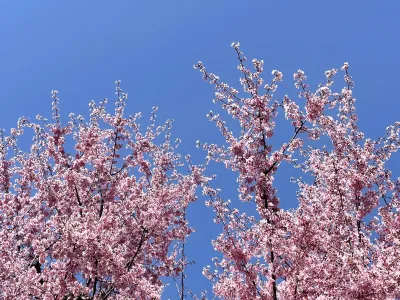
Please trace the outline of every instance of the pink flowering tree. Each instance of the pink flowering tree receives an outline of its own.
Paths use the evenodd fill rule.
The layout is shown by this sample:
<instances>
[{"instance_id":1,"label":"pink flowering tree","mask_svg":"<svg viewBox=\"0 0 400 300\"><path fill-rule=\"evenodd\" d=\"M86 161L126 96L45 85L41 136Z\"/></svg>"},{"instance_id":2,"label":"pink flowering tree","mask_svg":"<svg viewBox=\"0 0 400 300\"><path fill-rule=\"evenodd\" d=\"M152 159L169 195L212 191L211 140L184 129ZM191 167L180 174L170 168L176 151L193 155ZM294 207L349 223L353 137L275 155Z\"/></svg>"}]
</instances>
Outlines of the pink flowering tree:
<instances>
[{"instance_id":1,"label":"pink flowering tree","mask_svg":"<svg viewBox=\"0 0 400 300\"><path fill-rule=\"evenodd\" d=\"M90 120L86 121L80 116L70 115L70 119L64 126L61 121L57 91L53 91L53 122L37 115L38 124L21 117L16 128L8 135L2 132L0 150L0 298L5 299L144 299L159 299L163 289L161 276L178 276L186 263L182 254L182 244L191 232L184 215L189 203L195 200L195 189L201 178L197 169L193 167L192 172L184 176L179 171L182 165L179 155L175 153L179 140L173 141L170 136L171 120L162 126L156 126L154 108L148 128L142 131L138 123L139 114L132 116L123 115L127 96L122 92L117 81L115 108L112 114L106 112L107 99L97 104L90 102ZM32 129L33 139L29 151L23 151L18 141Z\"/></svg>"},{"instance_id":2,"label":"pink flowering tree","mask_svg":"<svg viewBox=\"0 0 400 300\"><path fill-rule=\"evenodd\" d=\"M229 169L238 173L238 198L254 208L254 214L243 213L221 198L217 189L212 188L208 181L203 182L203 192L210 200L206 202L216 213L216 222L222 224L224 230L212 244L221 256L214 259L214 268L204 268L204 275L212 281L214 296L226 299L391 299L400 297L400 179L393 180L390 172L385 167L385 163L399 148L400 121L388 127L385 134L376 141L366 138L358 128L353 95L353 82L349 72L349 66L346 62L341 69L344 74L345 87L337 92L333 91L333 79L339 70L333 69L325 72L326 81L313 92L308 86L304 72L300 70L294 74L295 87L299 90L299 99L295 101L286 95L276 100L274 94L283 78L281 72L274 70L270 80L265 84L262 75L264 66L262 60L252 60L252 69L246 67L246 60L237 43L233 43L239 63L243 93L220 81L219 77L206 71L201 61L195 66L216 89L215 100L240 126L240 132L232 132L228 127L229 123L216 113L210 112L209 119L216 123L225 140L226 145L206 144L201 145L207 152L207 164L211 161L221 162ZM280 203L288 200L278 198L274 178L283 163L288 163L304 172L304 178L293 179L298 185L298 207L288 210L282 209ZM285 144L272 146L270 140L274 133L276 116L281 110L293 128L292 136Z\"/></svg>"}]
</instances>

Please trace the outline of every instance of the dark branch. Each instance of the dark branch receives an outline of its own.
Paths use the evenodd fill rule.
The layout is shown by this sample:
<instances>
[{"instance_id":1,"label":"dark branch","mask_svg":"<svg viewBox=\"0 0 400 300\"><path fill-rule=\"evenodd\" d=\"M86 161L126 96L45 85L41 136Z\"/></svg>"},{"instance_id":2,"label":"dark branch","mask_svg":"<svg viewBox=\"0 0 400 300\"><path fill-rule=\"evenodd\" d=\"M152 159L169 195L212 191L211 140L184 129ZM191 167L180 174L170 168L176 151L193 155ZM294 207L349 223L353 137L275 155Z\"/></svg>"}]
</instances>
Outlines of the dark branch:
<instances>
[{"instance_id":1,"label":"dark branch","mask_svg":"<svg viewBox=\"0 0 400 300\"><path fill-rule=\"evenodd\" d=\"M129 272L132 267L134 263L134 261L137 256L138 255L145 240L145 236L148 231L143 226L142 230L143 229L139 243L139 244L134 255L128 262L126 265L126 266Z\"/></svg>"}]
</instances>

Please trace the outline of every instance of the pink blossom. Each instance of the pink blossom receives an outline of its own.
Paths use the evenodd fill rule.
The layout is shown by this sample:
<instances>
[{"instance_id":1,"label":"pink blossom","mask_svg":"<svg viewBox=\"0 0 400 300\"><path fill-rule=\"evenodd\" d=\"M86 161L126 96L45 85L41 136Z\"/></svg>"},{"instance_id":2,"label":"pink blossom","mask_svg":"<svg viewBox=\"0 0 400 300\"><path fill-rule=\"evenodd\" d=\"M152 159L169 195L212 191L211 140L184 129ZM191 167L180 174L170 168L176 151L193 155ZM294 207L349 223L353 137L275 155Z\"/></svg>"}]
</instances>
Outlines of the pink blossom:
<instances>
[{"instance_id":1,"label":"pink blossom","mask_svg":"<svg viewBox=\"0 0 400 300\"><path fill-rule=\"evenodd\" d=\"M3 140L0 156L0 220L2 228L0 232L1 247L0 262L0 297L6 299L107 299L159 299L163 290L162 276L177 276L187 263L181 253L182 245L192 231L185 218L186 206L195 199L195 187L203 181L201 169L194 167L196 172L183 176L180 172L181 161L175 151L176 146L170 142L170 123L156 128L154 110L150 126L142 133L136 120L139 116L124 116L127 94L123 94L118 81L114 114L108 114L105 108L106 100L98 104L90 102L90 122L84 122L83 117L76 119L72 113L67 124L61 125L58 104L57 91L52 91L54 123L35 124L26 120L19 122L19 129L12 130L11 135ZM31 151L26 152L18 151L17 140L23 128L35 128ZM65 145L68 135L75 139L74 149ZM161 145L156 144L155 140L163 134L165 142ZM169 251L172 246L177 247L175 252Z\"/></svg>"},{"instance_id":2,"label":"pink blossom","mask_svg":"<svg viewBox=\"0 0 400 300\"><path fill-rule=\"evenodd\" d=\"M253 215L243 214L230 203L222 199L217 190L206 185L202 193L211 197L207 204L215 210L217 223L223 223L223 230L213 244L216 251L220 252L222 259L214 259L214 271L208 266L203 273L213 284L213 291L216 296L226 299L396 299L400 296L400 237L400 179L392 180L390 171L385 168L385 163L400 147L400 121L388 127L385 136L375 141L364 138L364 134L358 130L353 93L354 84L349 73L349 63L343 64L345 87L339 92L332 92L331 88L337 68L325 72L327 80L313 93L305 82L307 78L301 69L294 74L295 85L300 91L299 96L306 101L304 105L293 101L286 95L280 105L270 101L277 86L267 85L265 95L255 79L260 80L262 74L257 66L254 74L246 68L239 45L235 44L234 48L238 57L244 95L235 94L235 118L245 130L237 134L227 130L229 122L219 117L217 125L228 144L229 151L224 147L216 145L205 146L209 158L223 163L233 171L238 171L239 199L256 206ZM282 209L277 194L274 178L284 160L303 171L310 180L300 179L294 180L298 185L298 207L290 210ZM275 129L274 119L280 106L284 111L286 119L290 119L293 127L293 136L273 152L270 139ZM329 143L320 147L310 147L310 140L319 139L320 135L329 138ZM223 109L229 110L230 104L226 101L232 96L225 92L218 100ZM274 84L280 82L281 74L274 70ZM221 89L218 83L214 83L217 89Z\"/></svg>"}]
</instances>

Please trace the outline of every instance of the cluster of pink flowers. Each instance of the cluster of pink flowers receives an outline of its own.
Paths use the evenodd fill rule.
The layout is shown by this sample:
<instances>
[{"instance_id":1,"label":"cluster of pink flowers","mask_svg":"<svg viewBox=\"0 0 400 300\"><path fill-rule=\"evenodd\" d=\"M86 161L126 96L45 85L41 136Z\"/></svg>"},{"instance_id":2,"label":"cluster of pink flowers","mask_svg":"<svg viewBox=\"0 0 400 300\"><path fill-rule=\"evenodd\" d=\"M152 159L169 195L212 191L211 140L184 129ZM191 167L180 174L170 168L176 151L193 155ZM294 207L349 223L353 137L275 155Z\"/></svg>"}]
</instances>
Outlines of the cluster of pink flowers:
<instances>
[{"instance_id":1,"label":"cluster of pink flowers","mask_svg":"<svg viewBox=\"0 0 400 300\"><path fill-rule=\"evenodd\" d=\"M188 225L185 215L187 205L196 199L195 192L197 186L194 175L198 173L195 166L193 174L183 175L179 172L182 165L180 157L175 151L180 141L171 141L170 133L172 120L161 126L156 126L154 108L149 126L143 131L137 122L140 115L124 116L127 95L122 92L118 81L114 114L106 113L107 99L98 104L90 103L90 119L87 123L83 118L70 113L70 121L63 127L60 120L57 91L53 91L53 122L49 122L37 115L42 124L20 119L17 129L12 130L9 136L3 134L0 147L0 299L158 299L164 287L160 276L178 276L187 263L182 255L182 243L192 230ZM24 132L34 130L33 141L30 151L26 152L19 148L17 141Z\"/></svg>"},{"instance_id":2,"label":"cluster of pink flowers","mask_svg":"<svg viewBox=\"0 0 400 300\"><path fill-rule=\"evenodd\" d=\"M275 93L284 75L273 69L269 83L263 83L264 61L253 59L249 69L238 42L233 44L239 63L243 93L221 81L217 75L208 72L201 62L193 66L216 88L215 99L240 127L240 133L230 130L228 120L211 110L207 116L219 129L225 141L225 145L196 143L208 152L203 166L192 165L190 155L185 156L190 172L180 173L185 164L176 152L180 140L171 140L172 119L160 126L156 125L156 106L152 112L149 126L143 131L138 122L140 114L128 116L124 113L127 97L117 80L115 108L112 114L107 112L107 99L99 103L90 102L90 121L71 113L65 126L61 122L58 92L52 91L53 122L37 115L38 123L22 117L8 135L0 131L0 299L160 299L164 288L162 277L180 277L179 295L182 300L189 294L184 285L184 270L188 263L184 251L187 237L192 231L186 218L187 205L196 200L196 188L200 185L207 205L215 211L215 223L222 225L222 233L211 243L220 256L213 259L214 266L204 268L204 275L213 283L213 298L235 299L400 299L400 179L395 180L385 164L400 147L400 121L388 127L385 134L376 141L366 138L358 128L353 93L354 86L347 62L341 67L346 86L338 92L332 90L337 69L325 71L326 81L311 92L304 71L298 70L293 76L300 100L294 101L286 95L277 101ZM253 213L243 213L228 200L224 200L211 178L203 176L212 161L221 163L238 174L238 198L253 208ZM283 209L277 191L275 177L283 162L303 171L305 179L292 179L298 186L298 206L289 210ZM282 112L293 128L292 136L284 144L272 147L271 138L274 134L278 112ZM21 150L19 142L25 131L33 131L33 141L28 151Z\"/></svg>"},{"instance_id":3,"label":"cluster of pink flowers","mask_svg":"<svg viewBox=\"0 0 400 300\"><path fill-rule=\"evenodd\" d=\"M224 163L230 170L238 172L239 200L255 203L255 215L244 214L231 207L230 201L224 201L210 183L203 184L203 193L209 195L208 205L216 211L216 221L223 224L223 231L213 243L215 250L221 253L221 258L214 258L214 271L210 267L204 268L204 275L212 281L215 296L227 299L392 299L400 297L400 180L393 180L390 172L385 167L385 163L400 147L400 121L387 128L387 133L377 141L366 140L357 127L353 93L353 82L349 72L349 64L345 63L341 69L344 73L345 87L338 93L331 90L334 78L338 71L334 69L325 72L327 80L313 93L306 82L307 77L301 69L294 74L295 87L300 90L300 105L287 96L281 101L272 99L282 77L280 71L272 70L272 83L264 86L264 93L261 85L262 61L253 60L254 73L243 65L246 60L237 43L233 43L239 62L238 68L242 74L240 81L243 87L244 97L216 76L208 73L202 62L195 66L217 89L215 101L235 119L239 121L242 131L235 134L227 128L228 123L215 114L209 119L215 122L225 139L226 145L203 145L208 152L207 163L212 160ZM274 177L283 161L301 169L307 176L308 180L298 179L298 207L288 210L280 208L280 201L288 201L278 198ZM293 127L293 137L274 151L269 141L275 130L274 119L281 108ZM332 142L320 148L311 147L307 141L318 140L323 135Z\"/></svg>"}]
</instances>

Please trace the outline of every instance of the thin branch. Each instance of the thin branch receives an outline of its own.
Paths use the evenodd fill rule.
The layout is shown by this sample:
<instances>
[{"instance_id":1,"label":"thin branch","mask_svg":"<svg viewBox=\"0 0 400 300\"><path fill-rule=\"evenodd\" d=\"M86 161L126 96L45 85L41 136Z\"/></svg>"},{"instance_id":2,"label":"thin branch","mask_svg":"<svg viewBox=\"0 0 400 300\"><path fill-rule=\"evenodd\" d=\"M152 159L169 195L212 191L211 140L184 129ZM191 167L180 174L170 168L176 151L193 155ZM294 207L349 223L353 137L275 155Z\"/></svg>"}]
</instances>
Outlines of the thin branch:
<instances>
[{"instance_id":1,"label":"thin branch","mask_svg":"<svg viewBox=\"0 0 400 300\"><path fill-rule=\"evenodd\" d=\"M143 226L142 231L141 237L139 243L139 244L134 255L128 262L126 265L126 266L129 272L130 271L133 265L135 259L139 253L142 246L145 240L145 236L148 231Z\"/></svg>"}]
</instances>

